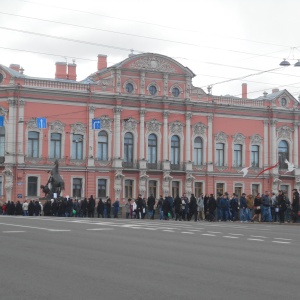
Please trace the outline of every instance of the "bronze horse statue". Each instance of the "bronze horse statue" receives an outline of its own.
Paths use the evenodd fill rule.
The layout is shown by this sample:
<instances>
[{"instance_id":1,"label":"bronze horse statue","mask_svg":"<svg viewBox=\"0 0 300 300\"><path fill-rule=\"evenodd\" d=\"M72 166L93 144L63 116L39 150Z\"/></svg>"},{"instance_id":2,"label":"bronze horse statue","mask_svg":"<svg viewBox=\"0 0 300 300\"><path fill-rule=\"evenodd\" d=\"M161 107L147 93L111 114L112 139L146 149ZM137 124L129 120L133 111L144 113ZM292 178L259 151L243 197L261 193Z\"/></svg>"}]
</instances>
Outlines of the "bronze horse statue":
<instances>
[{"instance_id":1,"label":"bronze horse statue","mask_svg":"<svg viewBox=\"0 0 300 300\"><path fill-rule=\"evenodd\" d=\"M53 168L50 172L50 176L48 181L46 185L41 185L40 187L45 194L45 197L53 197L55 192L57 194L57 198L59 198L61 193L65 188L65 184L64 181L60 175L59 172L58 168L59 164L57 158L54 163L55 166ZM48 187L49 183L51 186L51 188Z\"/></svg>"}]
</instances>

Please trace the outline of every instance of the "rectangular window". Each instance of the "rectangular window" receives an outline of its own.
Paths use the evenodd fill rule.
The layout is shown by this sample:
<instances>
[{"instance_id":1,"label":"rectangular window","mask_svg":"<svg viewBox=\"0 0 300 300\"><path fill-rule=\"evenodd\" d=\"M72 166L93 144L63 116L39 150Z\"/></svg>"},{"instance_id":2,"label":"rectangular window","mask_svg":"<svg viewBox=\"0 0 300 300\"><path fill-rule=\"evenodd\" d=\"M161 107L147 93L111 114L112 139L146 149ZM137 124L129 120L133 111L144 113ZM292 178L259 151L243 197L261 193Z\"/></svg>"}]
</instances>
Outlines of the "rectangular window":
<instances>
[{"instance_id":1,"label":"rectangular window","mask_svg":"<svg viewBox=\"0 0 300 300\"><path fill-rule=\"evenodd\" d=\"M289 186L287 185L280 185L280 188L279 189L283 191L285 196L287 196L288 198L289 192Z\"/></svg>"},{"instance_id":2,"label":"rectangular window","mask_svg":"<svg viewBox=\"0 0 300 300\"><path fill-rule=\"evenodd\" d=\"M28 183L27 183L28 185L27 186L28 196L37 196L38 178L38 177L33 176L29 176L28 179Z\"/></svg>"},{"instance_id":3,"label":"rectangular window","mask_svg":"<svg viewBox=\"0 0 300 300\"><path fill-rule=\"evenodd\" d=\"M198 200L199 196L203 193L203 183L201 182L195 182L195 196Z\"/></svg>"},{"instance_id":4,"label":"rectangular window","mask_svg":"<svg viewBox=\"0 0 300 300\"><path fill-rule=\"evenodd\" d=\"M225 191L224 192L225 186L225 184L223 183L216 183L216 189L217 195L221 194L223 195Z\"/></svg>"},{"instance_id":5,"label":"rectangular window","mask_svg":"<svg viewBox=\"0 0 300 300\"><path fill-rule=\"evenodd\" d=\"M236 167L242 167L242 145L240 144L234 144L234 159L233 166Z\"/></svg>"},{"instance_id":6,"label":"rectangular window","mask_svg":"<svg viewBox=\"0 0 300 300\"><path fill-rule=\"evenodd\" d=\"M152 195L151 194L156 198L157 198L157 181L151 180L149 182L149 187L148 196Z\"/></svg>"},{"instance_id":7,"label":"rectangular window","mask_svg":"<svg viewBox=\"0 0 300 300\"><path fill-rule=\"evenodd\" d=\"M105 179L98 179L98 197L101 198L99 197L103 198L107 196L107 180Z\"/></svg>"},{"instance_id":8,"label":"rectangular window","mask_svg":"<svg viewBox=\"0 0 300 300\"><path fill-rule=\"evenodd\" d=\"M252 184L251 188L251 192L254 197L261 191L259 191L260 185L258 184Z\"/></svg>"},{"instance_id":9,"label":"rectangular window","mask_svg":"<svg viewBox=\"0 0 300 300\"><path fill-rule=\"evenodd\" d=\"M28 131L28 154L27 152L28 157L34 158L38 158L39 156L39 132L30 131L29 133Z\"/></svg>"},{"instance_id":10,"label":"rectangular window","mask_svg":"<svg viewBox=\"0 0 300 300\"><path fill-rule=\"evenodd\" d=\"M126 199L131 198L133 198L133 180L125 180L125 197Z\"/></svg>"},{"instance_id":11,"label":"rectangular window","mask_svg":"<svg viewBox=\"0 0 300 300\"><path fill-rule=\"evenodd\" d=\"M177 195L179 195L179 191L180 183L179 181L172 181L172 195L174 199Z\"/></svg>"},{"instance_id":12,"label":"rectangular window","mask_svg":"<svg viewBox=\"0 0 300 300\"><path fill-rule=\"evenodd\" d=\"M5 127L3 126L1 127L0 128L0 156L3 157L5 156Z\"/></svg>"},{"instance_id":13,"label":"rectangular window","mask_svg":"<svg viewBox=\"0 0 300 300\"><path fill-rule=\"evenodd\" d=\"M217 143L216 146L216 166L224 166L224 144L222 143Z\"/></svg>"},{"instance_id":14,"label":"rectangular window","mask_svg":"<svg viewBox=\"0 0 300 300\"><path fill-rule=\"evenodd\" d=\"M81 160L83 159L83 136L79 134L73 134L72 145L72 159Z\"/></svg>"},{"instance_id":15,"label":"rectangular window","mask_svg":"<svg viewBox=\"0 0 300 300\"><path fill-rule=\"evenodd\" d=\"M236 183L234 186L234 193L240 197L243 191L243 184L239 183Z\"/></svg>"},{"instance_id":16,"label":"rectangular window","mask_svg":"<svg viewBox=\"0 0 300 300\"><path fill-rule=\"evenodd\" d=\"M50 158L61 158L61 134L57 133L51 133L50 150Z\"/></svg>"},{"instance_id":17,"label":"rectangular window","mask_svg":"<svg viewBox=\"0 0 300 300\"><path fill-rule=\"evenodd\" d=\"M82 196L82 179L80 178L73 178L73 197L76 198L81 198Z\"/></svg>"},{"instance_id":18,"label":"rectangular window","mask_svg":"<svg viewBox=\"0 0 300 300\"><path fill-rule=\"evenodd\" d=\"M251 148L251 166L254 167L259 167L259 146L255 145L252 145Z\"/></svg>"}]
</instances>

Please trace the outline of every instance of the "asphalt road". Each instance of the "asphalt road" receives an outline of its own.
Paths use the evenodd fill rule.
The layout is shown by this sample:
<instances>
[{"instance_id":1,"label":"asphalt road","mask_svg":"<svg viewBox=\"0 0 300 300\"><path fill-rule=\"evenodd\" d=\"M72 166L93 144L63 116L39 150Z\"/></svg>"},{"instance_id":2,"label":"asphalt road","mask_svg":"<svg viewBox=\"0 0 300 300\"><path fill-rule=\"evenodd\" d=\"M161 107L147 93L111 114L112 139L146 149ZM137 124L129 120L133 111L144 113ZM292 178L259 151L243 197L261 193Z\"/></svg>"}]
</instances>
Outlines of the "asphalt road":
<instances>
[{"instance_id":1,"label":"asphalt road","mask_svg":"<svg viewBox=\"0 0 300 300\"><path fill-rule=\"evenodd\" d=\"M0 216L0 235L1 247L0 254L1 270L0 275L1 285L0 300L82 299L86 300L103 299L135 299L139 300L170 299L300 299L300 229L299 225L231 223L185 222L150 220L99 219L54 218L38 217L14 217Z\"/></svg>"}]
</instances>

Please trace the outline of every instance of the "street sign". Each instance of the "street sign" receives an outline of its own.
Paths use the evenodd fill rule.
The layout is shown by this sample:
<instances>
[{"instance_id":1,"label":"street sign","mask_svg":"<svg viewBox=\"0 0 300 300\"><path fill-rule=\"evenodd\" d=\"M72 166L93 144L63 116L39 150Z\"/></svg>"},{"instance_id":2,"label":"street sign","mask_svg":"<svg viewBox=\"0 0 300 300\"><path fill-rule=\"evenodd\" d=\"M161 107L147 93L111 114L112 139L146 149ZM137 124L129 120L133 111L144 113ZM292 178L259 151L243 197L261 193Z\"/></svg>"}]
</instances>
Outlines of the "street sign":
<instances>
[{"instance_id":1,"label":"street sign","mask_svg":"<svg viewBox=\"0 0 300 300\"><path fill-rule=\"evenodd\" d=\"M17 198L22 198L22 194L17 194Z\"/></svg>"},{"instance_id":2,"label":"street sign","mask_svg":"<svg viewBox=\"0 0 300 300\"><path fill-rule=\"evenodd\" d=\"M97 129L101 129L101 120L99 119L92 119L92 129L97 130Z\"/></svg>"},{"instance_id":3,"label":"street sign","mask_svg":"<svg viewBox=\"0 0 300 300\"><path fill-rule=\"evenodd\" d=\"M36 118L37 127L40 129L46 129L47 127L47 119L45 118Z\"/></svg>"},{"instance_id":4,"label":"street sign","mask_svg":"<svg viewBox=\"0 0 300 300\"><path fill-rule=\"evenodd\" d=\"M0 116L0 127L3 127L4 125L4 116Z\"/></svg>"}]
</instances>

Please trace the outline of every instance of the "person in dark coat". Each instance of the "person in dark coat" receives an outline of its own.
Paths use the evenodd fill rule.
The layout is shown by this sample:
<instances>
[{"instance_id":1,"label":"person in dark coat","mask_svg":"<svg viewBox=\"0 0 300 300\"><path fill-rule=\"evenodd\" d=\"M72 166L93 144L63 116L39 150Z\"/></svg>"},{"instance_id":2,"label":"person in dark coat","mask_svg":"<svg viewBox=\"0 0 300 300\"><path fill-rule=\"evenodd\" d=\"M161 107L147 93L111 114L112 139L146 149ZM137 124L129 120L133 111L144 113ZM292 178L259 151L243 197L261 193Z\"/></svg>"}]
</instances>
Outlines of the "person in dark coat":
<instances>
[{"instance_id":1,"label":"person in dark coat","mask_svg":"<svg viewBox=\"0 0 300 300\"><path fill-rule=\"evenodd\" d=\"M44 205L44 210L43 208L44 212L44 216L51 216L51 204L49 200L47 200Z\"/></svg>"},{"instance_id":2,"label":"person in dark coat","mask_svg":"<svg viewBox=\"0 0 300 300\"><path fill-rule=\"evenodd\" d=\"M51 211L53 216L58 216L58 203L56 199L51 199L52 204L51 205Z\"/></svg>"},{"instance_id":3,"label":"person in dark coat","mask_svg":"<svg viewBox=\"0 0 300 300\"><path fill-rule=\"evenodd\" d=\"M101 214L102 218L104 218L104 204L101 197L100 199L99 197L99 201L97 207L97 208L98 217L99 219Z\"/></svg>"},{"instance_id":4,"label":"person in dark coat","mask_svg":"<svg viewBox=\"0 0 300 300\"><path fill-rule=\"evenodd\" d=\"M31 199L28 205L28 214L29 216L33 216L34 212L34 204L32 200Z\"/></svg>"},{"instance_id":5,"label":"person in dark coat","mask_svg":"<svg viewBox=\"0 0 300 300\"><path fill-rule=\"evenodd\" d=\"M181 206L182 202L181 199L178 194L177 195L174 200L175 217L175 221L180 220L178 221L182 221L182 204Z\"/></svg>"},{"instance_id":6,"label":"person in dark coat","mask_svg":"<svg viewBox=\"0 0 300 300\"><path fill-rule=\"evenodd\" d=\"M40 216L41 210L41 209L40 205L38 201L35 201L34 206L34 215L36 216Z\"/></svg>"},{"instance_id":7,"label":"person in dark coat","mask_svg":"<svg viewBox=\"0 0 300 300\"><path fill-rule=\"evenodd\" d=\"M169 219L168 214L169 213L171 208L169 199L167 198L169 197L165 197L165 198L163 202L162 208L164 215L164 219L167 220Z\"/></svg>"},{"instance_id":8,"label":"person in dark coat","mask_svg":"<svg viewBox=\"0 0 300 300\"><path fill-rule=\"evenodd\" d=\"M92 194L88 200L88 217L90 218L94 218L95 204L96 206L95 199L94 200L93 196Z\"/></svg>"},{"instance_id":9,"label":"person in dark coat","mask_svg":"<svg viewBox=\"0 0 300 300\"><path fill-rule=\"evenodd\" d=\"M207 193L204 197L204 217L207 222L209 219L209 215L208 204L209 196Z\"/></svg>"},{"instance_id":10,"label":"person in dark coat","mask_svg":"<svg viewBox=\"0 0 300 300\"><path fill-rule=\"evenodd\" d=\"M113 204L113 212L114 218L118 218L118 215L120 203L118 197Z\"/></svg>"},{"instance_id":11,"label":"person in dark coat","mask_svg":"<svg viewBox=\"0 0 300 300\"><path fill-rule=\"evenodd\" d=\"M111 209L112 203L110 197L107 196L106 205L107 214L107 218L111 218Z\"/></svg>"},{"instance_id":12,"label":"person in dark coat","mask_svg":"<svg viewBox=\"0 0 300 300\"><path fill-rule=\"evenodd\" d=\"M279 215L280 223L284 223L284 218L285 212L287 207L284 193L282 190L279 190L279 193L277 197L277 202L279 209Z\"/></svg>"},{"instance_id":13,"label":"person in dark coat","mask_svg":"<svg viewBox=\"0 0 300 300\"><path fill-rule=\"evenodd\" d=\"M197 219L198 212L197 209L197 200L194 195L195 194L191 194L189 205L189 219L191 219L193 215L194 216L194 220L196 223Z\"/></svg>"},{"instance_id":14,"label":"person in dark coat","mask_svg":"<svg viewBox=\"0 0 300 300\"><path fill-rule=\"evenodd\" d=\"M155 202L155 198L152 193L148 198L147 201L148 210L148 214L150 219L154 219L154 210Z\"/></svg>"},{"instance_id":15,"label":"person in dark coat","mask_svg":"<svg viewBox=\"0 0 300 300\"><path fill-rule=\"evenodd\" d=\"M17 200L16 209L16 215L22 215L23 214L22 205L19 200L18 202Z\"/></svg>"},{"instance_id":16,"label":"person in dark coat","mask_svg":"<svg viewBox=\"0 0 300 300\"><path fill-rule=\"evenodd\" d=\"M83 198L85 199L81 202L81 205L82 217L86 217L87 216L87 212L88 206L87 198Z\"/></svg>"},{"instance_id":17,"label":"person in dark coat","mask_svg":"<svg viewBox=\"0 0 300 300\"><path fill-rule=\"evenodd\" d=\"M136 218L138 219L142 218L143 214L143 205L144 205L142 196L140 193L137 199L136 198L137 209L136 214Z\"/></svg>"},{"instance_id":18,"label":"person in dark coat","mask_svg":"<svg viewBox=\"0 0 300 300\"><path fill-rule=\"evenodd\" d=\"M72 217L73 215L73 202L71 198L68 198L66 202L65 200L66 206L66 217Z\"/></svg>"},{"instance_id":19,"label":"person in dark coat","mask_svg":"<svg viewBox=\"0 0 300 300\"><path fill-rule=\"evenodd\" d=\"M209 221L212 222L214 221L215 217L215 211L217 207L217 204L213 194L210 194L210 196L208 200L208 205L209 217Z\"/></svg>"},{"instance_id":20,"label":"person in dark coat","mask_svg":"<svg viewBox=\"0 0 300 300\"><path fill-rule=\"evenodd\" d=\"M293 193L292 210L292 222L295 223L296 223L298 219L299 203L299 194L296 188L294 190L293 188Z\"/></svg>"}]
</instances>

